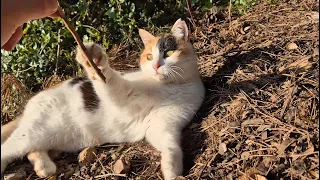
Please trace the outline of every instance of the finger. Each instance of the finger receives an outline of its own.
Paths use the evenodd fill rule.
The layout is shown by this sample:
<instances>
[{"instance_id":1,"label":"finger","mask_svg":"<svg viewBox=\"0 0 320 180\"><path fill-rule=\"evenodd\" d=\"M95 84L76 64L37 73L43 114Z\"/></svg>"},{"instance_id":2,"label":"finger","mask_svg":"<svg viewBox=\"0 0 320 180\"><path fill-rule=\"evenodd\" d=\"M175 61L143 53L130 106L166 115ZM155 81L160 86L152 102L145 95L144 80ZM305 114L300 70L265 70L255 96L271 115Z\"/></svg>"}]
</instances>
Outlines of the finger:
<instances>
[{"instance_id":1,"label":"finger","mask_svg":"<svg viewBox=\"0 0 320 180\"><path fill-rule=\"evenodd\" d=\"M50 15L49 16L49 17L54 18L59 18L60 17L56 11L55 13L54 13Z\"/></svg>"},{"instance_id":2,"label":"finger","mask_svg":"<svg viewBox=\"0 0 320 180\"><path fill-rule=\"evenodd\" d=\"M16 44L18 43L22 36L23 32L22 26L21 26L17 28L15 32L11 37L2 47L4 50L9 51L13 50Z\"/></svg>"},{"instance_id":3,"label":"finger","mask_svg":"<svg viewBox=\"0 0 320 180\"><path fill-rule=\"evenodd\" d=\"M21 23L25 23L26 21L43 18L48 16L56 12L58 8L58 4L57 0L11 0L14 4L15 2L14 10L16 15L18 19L17 20Z\"/></svg>"}]
</instances>

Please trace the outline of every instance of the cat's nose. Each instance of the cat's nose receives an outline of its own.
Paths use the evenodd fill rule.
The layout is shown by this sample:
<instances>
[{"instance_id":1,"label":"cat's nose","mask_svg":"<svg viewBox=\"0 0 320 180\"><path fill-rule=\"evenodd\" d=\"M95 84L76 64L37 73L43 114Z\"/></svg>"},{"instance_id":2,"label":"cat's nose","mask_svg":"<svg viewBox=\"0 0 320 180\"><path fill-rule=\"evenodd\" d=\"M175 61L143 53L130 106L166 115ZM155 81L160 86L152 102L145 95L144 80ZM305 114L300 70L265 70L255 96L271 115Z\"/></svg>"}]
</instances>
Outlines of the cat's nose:
<instances>
[{"instance_id":1,"label":"cat's nose","mask_svg":"<svg viewBox=\"0 0 320 180\"><path fill-rule=\"evenodd\" d=\"M159 63L155 63L157 64L153 64L152 66L155 71L157 71L159 69L160 65Z\"/></svg>"}]
</instances>

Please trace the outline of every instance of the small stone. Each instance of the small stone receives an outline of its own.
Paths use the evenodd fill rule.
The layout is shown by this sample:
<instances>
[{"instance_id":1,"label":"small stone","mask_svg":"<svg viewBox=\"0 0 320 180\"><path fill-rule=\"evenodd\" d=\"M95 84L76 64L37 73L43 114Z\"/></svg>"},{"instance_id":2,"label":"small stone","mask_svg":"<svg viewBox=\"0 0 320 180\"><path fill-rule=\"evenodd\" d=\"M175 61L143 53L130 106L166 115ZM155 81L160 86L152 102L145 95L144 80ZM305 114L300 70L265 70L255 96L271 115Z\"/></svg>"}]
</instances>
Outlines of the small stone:
<instances>
[{"instance_id":1,"label":"small stone","mask_svg":"<svg viewBox=\"0 0 320 180\"><path fill-rule=\"evenodd\" d=\"M126 161L122 158L118 159L114 165L113 169L115 173L120 174L126 174L130 172L130 162L124 162Z\"/></svg>"},{"instance_id":2,"label":"small stone","mask_svg":"<svg viewBox=\"0 0 320 180\"><path fill-rule=\"evenodd\" d=\"M225 143L220 143L219 145L219 149L218 153L222 155L227 151L227 147Z\"/></svg>"},{"instance_id":3,"label":"small stone","mask_svg":"<svg viewBox=\"0 0 320 180\"><path fill-rule=\"evenodd\" d=\"M91 147L87 148L85 148L81 153L80 151L79 158L79 162L82 166L86 164L86 163L90 163L91 162L95 159L95 155L97 154L97 150Z\"/></svg>"},{"instance_id":4,"label":"small stone","mask_svg":"<svg viewBox=\"0 0 320 180\"><path fill-rule=\"evenodd\" d=\"M289 50L293 50L298 48L297 44L293 43L289 43L287 47Z\"/></svg>"}]
</instances>

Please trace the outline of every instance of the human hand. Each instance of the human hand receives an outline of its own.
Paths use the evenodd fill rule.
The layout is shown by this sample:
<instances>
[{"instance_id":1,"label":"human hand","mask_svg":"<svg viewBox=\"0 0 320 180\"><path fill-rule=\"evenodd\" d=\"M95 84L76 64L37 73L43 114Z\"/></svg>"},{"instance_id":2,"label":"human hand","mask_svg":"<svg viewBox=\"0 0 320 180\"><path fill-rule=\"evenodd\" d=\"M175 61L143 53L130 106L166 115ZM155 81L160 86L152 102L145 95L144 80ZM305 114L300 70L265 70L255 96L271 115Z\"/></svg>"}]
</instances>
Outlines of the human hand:
<instances>
[{"instance_id":1,"label":"human hand","mask_svg":"<svg viewBox=\"0 0 320 180\"><path fill-rule=\"evenodd\" d=\"M28 21L36 19L39 19L50 16L51 17L58 17L55 13L58 9L58 5L57 0L1 0L1 47L6 50L12 50L19 41L23 34L22 25Z\"/></svg>"}]
</instances>

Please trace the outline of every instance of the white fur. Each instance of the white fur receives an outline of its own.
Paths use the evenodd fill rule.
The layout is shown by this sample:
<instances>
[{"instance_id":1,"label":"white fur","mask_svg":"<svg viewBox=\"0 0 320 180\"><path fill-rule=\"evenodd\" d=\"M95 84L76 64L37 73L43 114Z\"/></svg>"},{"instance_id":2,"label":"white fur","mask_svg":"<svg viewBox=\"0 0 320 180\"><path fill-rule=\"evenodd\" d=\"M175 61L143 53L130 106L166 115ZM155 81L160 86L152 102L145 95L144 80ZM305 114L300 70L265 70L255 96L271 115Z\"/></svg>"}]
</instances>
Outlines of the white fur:
<instances>
[{"instance_id":1,"label":"white fur","mask_svg":"<svg viewBox=\"0 0 320 180\"><path fill-rule=\"evenodd\" d=\"M37 174L47 176L54 173L56 168L46 153L50 150L56 150L74 152L86 147L107 143L135 142L145 139L161 152L162 157L161 166L165 180L172 179L182 174L182 152L180 146L181 130L194 116L203 101L204 95L204 88L197 69L196 56L194 55L184 62L174 64L183 69L184 73L180 72L183 78L171 79L172 83L159 80L155 81L153 76L152 67L143 66L141 71L126 74L122 76L110 68L104 56L101 63L107 63L103 67L103 72L106 77L106 83L98 80L92 80L94 88L100 100L98 108L92 112L85 110L81 91L79 89L80 83L72 87L69 80L62 83L59 87L41 92L32 98L26 106L18 126L8 139L1 146L1 174L10 162L31 152L38 151L44 152L38 162L34 163L41 172ZM93 54L102 52L97 45L88 43L87 47ZM78 52L77 59L82 64L81 57ZM160 71L165 71L164 65ZM178 79L180 83L175 83Z\"/></svg>"}]
</instances>

